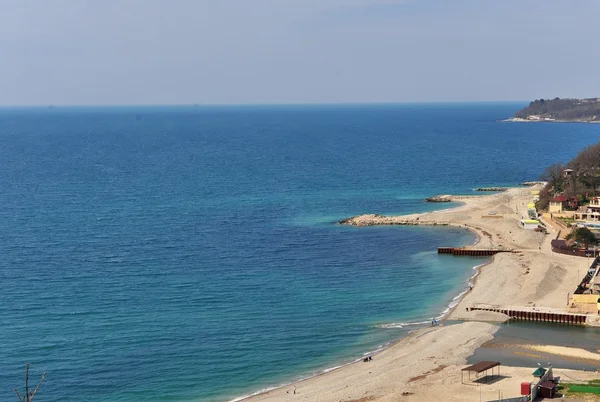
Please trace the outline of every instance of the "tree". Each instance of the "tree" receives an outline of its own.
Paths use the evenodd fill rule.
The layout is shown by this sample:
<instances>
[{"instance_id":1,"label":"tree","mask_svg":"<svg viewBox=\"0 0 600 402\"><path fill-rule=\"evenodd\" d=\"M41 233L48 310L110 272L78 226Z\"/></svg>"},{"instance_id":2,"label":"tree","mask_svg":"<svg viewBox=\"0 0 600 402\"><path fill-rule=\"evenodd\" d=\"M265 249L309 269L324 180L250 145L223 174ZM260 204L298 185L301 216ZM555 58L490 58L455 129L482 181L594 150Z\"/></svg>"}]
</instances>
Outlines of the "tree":
<instances>
[{"instance_id":1,"label":"tree","mask_svg":"<svg viewBox=\"0 0 600 402\"><path fill-rule=\"evenodd\" d=\"M578 154L567 166L575 171L578 179L584 186L592 190L594 196L597 195L597 190L600 185L600 143L598 143L587 147Z\"/></svg>"},{"instance_id":2,"label":"tree","mask_svg":"<svg viewBox=\"0 0 600 402\"><path fill-rule=\"evenodd\" d=\"M564 188L564 167L561 163L557 163L548 167L544 172L541 177L544 180L549 182L551 187L554 187L554 192L558 193L562 192Z\"/></svg>"},{"instance_id":3,"label":"tree","mask_svg":"<svg viewBox=\"0 0 600 402\"><path fill-rule=\"evenodd\" d=\"M46 372L43 373L40 381L34 391L30 391L28 383L29 375L29 370L30 364L27 362L26 367L25 393L23 397L19 394L19 392L16 387L14 390L20 402L31 402L38 391L42 383L46 376Z\"/></svg>"},{"instance_id":4,"label":"tree","mask_svg":"<svg viewBox=\"0 0 600 402\"><path fill-rule=\"evenodd\" d=\"M598 241L595 236L587 227L581 227L574 230L568 235L566 237L567 240L572 239L577 242L584 244L586 251L590 245L597 245Z\"/></svg>"}]
</instances>

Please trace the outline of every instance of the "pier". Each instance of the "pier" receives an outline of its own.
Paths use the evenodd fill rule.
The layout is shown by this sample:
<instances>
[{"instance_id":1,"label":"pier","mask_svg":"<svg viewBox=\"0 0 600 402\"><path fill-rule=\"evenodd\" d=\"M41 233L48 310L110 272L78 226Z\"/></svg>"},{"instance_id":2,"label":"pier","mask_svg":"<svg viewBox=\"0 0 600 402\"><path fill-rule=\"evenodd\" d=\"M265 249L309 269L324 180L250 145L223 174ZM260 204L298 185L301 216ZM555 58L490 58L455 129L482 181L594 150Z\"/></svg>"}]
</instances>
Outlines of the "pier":
<instances>
[{"instance_id":1,"label":"pier","mask_svg":"<svg viewBox=\"0 0 600 402\"><path fill-rule=\"evenodd\" d=\"M460 256L491 256L503 252L512 252L512 250L506 249L488 249L470 248L440 247L438 249L438 254L450 254Z\"/></svg>"},{"instance_id":2,"label":"pier","mask_svg":"<svg viewBox=\"0 0 600 402\"><path fill-rule=\"evenodd\" d=\"M586 320L588 316L584 314L579 314L569 313L556 309L545 308L525 307L495 306L483 305L479 304L466 309L469 311L487 311L501 313L506 315L515 320L562 323L572 325L586 325Z\"/></svg>"}]
</instances>

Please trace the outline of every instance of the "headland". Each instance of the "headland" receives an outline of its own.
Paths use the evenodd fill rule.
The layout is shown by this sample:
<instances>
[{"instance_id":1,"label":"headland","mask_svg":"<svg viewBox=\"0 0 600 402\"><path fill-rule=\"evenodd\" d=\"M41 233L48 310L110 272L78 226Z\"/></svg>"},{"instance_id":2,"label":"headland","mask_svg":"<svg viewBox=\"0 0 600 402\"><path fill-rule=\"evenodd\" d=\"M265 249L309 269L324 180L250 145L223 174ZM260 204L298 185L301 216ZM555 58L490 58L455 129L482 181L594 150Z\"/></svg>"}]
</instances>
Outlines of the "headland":
<instances>
[{"instance_id":1,"label":"headland","mask_svg":"<svg viewBox=\"0 0 600 402\"><path fill-rule=\"evenodd\" d=\"M497 400L500 394L505 398L519 396L519 383L531 380L531 368L502 366L500 378L489 384L481 382L461 384L461 371L469 357L482 345L491 340L498 327L495 323L505 321L510 317L497 312L474 310L473 306L515 306L526 309L553 309L566 311L569 297L590 265L586 258L553 253L549 242L558 236L558 229L549 224L547 233L523 229L519 223L527 214L527 205L532 199L531 191L541 189L542 183L531 187L510 188L500 193L477 196L445 196L451 201L462 203L459 207L425 213L388 217L376 214L361 215L343 220L340 224L361 226L384 225L450 225L464 228L476 232L478 239L473 247L491 249L500 248L512 251L495 255L488 264L481 266L478 273L456 306L439 325L420 329L365 362L361 360L323 374L251 397L250 401L349 401L356 402L379 401L464 401ZM544 351L551 354L600 363L600 355L585 353L573 348L547 346ZM555 368L555 374L579 381L600 379L600 373ZM522 345L535 351L536 346ZM505 353L512 353L508 347Z\"/></svg>"},{"instance_id":2,"label":"headland","mask_svg":"<svg viewBox=\"0 0 600 402\"><path fill-rule=\"evenodd\" d=\"M515 113L514 117L506 120L516 122L568 122L591 123L600 123L600 98L592 98L576 99L566 98L562 99L557 97L553 99L537 99L533 101L526 107Z\"/></svg>"}]
</instances>

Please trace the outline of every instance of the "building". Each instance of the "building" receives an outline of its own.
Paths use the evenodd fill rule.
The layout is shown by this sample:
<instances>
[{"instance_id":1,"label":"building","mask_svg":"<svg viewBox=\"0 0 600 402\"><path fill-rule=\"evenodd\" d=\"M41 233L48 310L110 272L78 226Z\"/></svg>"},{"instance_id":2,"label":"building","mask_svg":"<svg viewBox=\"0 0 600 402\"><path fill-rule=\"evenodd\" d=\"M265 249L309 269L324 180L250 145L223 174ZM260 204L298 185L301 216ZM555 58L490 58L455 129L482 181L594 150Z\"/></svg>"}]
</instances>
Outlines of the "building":
<instances>
[{"instance_id":1,"label":"building","mask_svg":"<svg viewBox=\"0 0 600 402\"><path fill-rule=\"evenodd\" d=\"M523 229L534 230L538 228L539 226L539 221L537 220L529 219L525 219L520 221L521 222L521 226Z\"/></svg>"},{"instance_id":2,"label":"building","mask_svg":"<svg viewBox=\"0 0 600 402\"><path fill-rule=\"evenodd\" d=\"M549 205L549 212L552 213L562 213L565 206L565 204L568 200L569 199L565 196L563 195L559 195L550 200Z\"/></svg>"},{"instance_id":3,"label":"building","mask_svg":"<svg viewBox=\"0 0 600 402\"><path fill-rule=\"evenodd\" d=\"M600 221L600 198L596 197L591 199L589 205L583 207L578 210L575 214L575 220L590 222L593 221Z\"/></svg>"},{"instance_id":4,"label":"building","mask_svg":"<svg viewBox=\"0 0 600 402\"><path fill-rule=\"evenodd\" d=\"M527 206L527 212L529 219L535 220L539 217L538 216L536 208L535 203L529 203Z\"/></svg>"}]
</instances>

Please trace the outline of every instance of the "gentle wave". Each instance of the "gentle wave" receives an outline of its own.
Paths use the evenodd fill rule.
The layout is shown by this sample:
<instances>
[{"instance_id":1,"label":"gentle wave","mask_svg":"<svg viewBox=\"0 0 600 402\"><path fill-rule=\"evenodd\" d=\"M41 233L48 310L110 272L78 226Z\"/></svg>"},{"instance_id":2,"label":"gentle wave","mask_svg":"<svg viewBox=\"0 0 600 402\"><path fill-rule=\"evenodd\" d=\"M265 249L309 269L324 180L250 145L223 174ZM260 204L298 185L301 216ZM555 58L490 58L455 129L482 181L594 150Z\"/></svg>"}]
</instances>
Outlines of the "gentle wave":
<instances>
[{"instance_id":1,"label":"gentle wave","mask_svg":"<svg viewBox=\"0 0 600 402\"><path fill-rule=\"evenodd\" d=\"M474 279L479 275L480 268L481 268L489 263L489 261L475 266L473 268L474 273L470 278L468 282L468 288L461 292L456 296L452 300L448 305L446 309L443 310L441 314L437 319L441 319L445 317L450 313L452 309L458 305L464 296L466 294L470 291L474 283Z\"/></svg>"},{"instance_id":2,"label":"gentle wave","mask_svg":"<svg viewBox=\"0 0 600 402\"><path fill-rule=\"evenodd\" d=\"M474 283L475 278L478 276L481 268L489 263L489 261L484 263L476 265L472 268L474 272L473 274L469 279L468 284L468 288L464 290L454 297L447 307L443 310L439 316L435 317L436 320L440 320L446 317L460 302L464 296L466 294L470 291ZM408 326L417 326L421 325L430 324L433 319L426 321L405 322L397 323L380 324L376 326L377 328L388 329L401 329Z\"/></svg>"},{"instance_id":3,"label":"gentle wave","mask_svg":"<svg viewBox=\"0 0 600 402\"><path fill-rule=\"evenodd\" d=\"M408 322L381 324L376 326L377 328L390 329L398 329L410 326L429 324L432 321L430 320L426 321Z\"/></svg>"}]
</instances>

